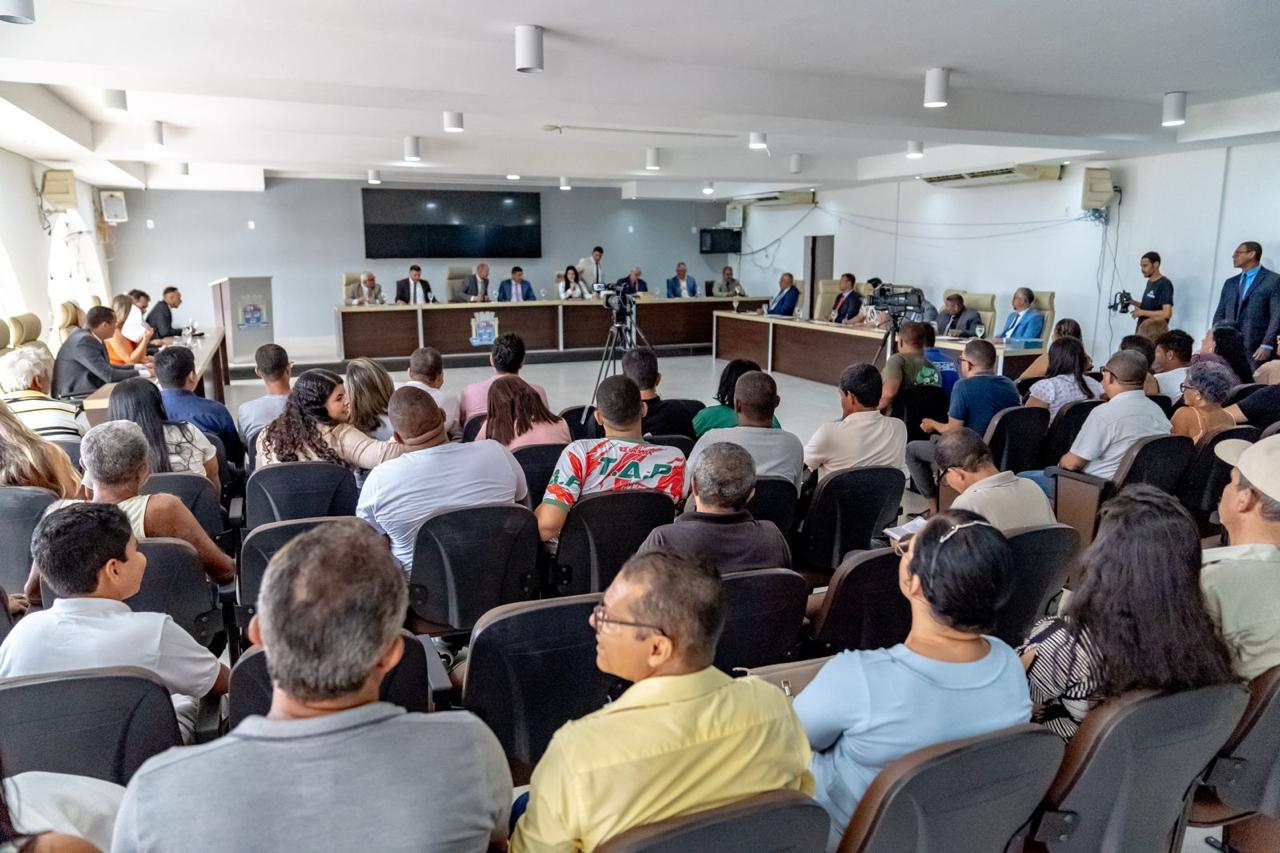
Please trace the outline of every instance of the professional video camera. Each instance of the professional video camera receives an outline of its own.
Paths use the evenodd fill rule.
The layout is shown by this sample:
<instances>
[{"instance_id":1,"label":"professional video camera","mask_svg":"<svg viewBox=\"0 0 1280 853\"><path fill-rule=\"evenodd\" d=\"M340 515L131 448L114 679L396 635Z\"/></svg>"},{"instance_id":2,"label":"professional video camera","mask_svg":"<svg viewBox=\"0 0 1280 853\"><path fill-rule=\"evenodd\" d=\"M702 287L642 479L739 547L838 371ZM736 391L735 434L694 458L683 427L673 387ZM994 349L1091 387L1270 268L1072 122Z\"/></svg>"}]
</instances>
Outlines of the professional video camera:
<instances>
[{"instance_id":1,"label":"professional video camera","mask_svg":"<svg viewBox=\"0 0 1280 853\"><path fill-rule=\"evenodd\" d=\"M614 325L627 325L634 322L636 301L634 296L626 292L624 283L605 283L593 284L593 291L601 295L602 302L606 309L612 312Z\"/></svg>"},{"instance_id":2,"label":"professional video camera","mask_svg":"<svg viewBox=\"0 0 1280 853\"><path fill-rule=\"evenodd\" d=\"M1131 294L1125 290L1121 290L1114 294L1111 302L1108 306L1109 310L1119 313L1128 313L1130 308Z\"/></svg>"},{"instance_id":3,"label":"professional video camera","mask_svg":"<svg viewBox=\"0 0 1280 853\"><path fill-rule=\"evenodd\" d=\"M924 301L924 294L919 288L889 284L881 284L875 288L871 295L871 305L878 311L887 313L897 321L907 314L918 311L922 308Z\"/></svg>"}]
</instances>

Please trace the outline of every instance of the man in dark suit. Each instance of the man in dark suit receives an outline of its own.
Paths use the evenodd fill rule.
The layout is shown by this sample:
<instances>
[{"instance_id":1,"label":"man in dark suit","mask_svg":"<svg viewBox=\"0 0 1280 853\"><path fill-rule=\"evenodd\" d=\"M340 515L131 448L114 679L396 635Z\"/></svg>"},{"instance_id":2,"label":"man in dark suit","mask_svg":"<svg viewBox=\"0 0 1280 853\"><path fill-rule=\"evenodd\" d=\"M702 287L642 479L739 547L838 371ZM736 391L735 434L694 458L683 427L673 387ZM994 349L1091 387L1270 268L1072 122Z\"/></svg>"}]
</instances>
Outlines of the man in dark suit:
<instances>
[{"instance_id":1,"label":"man in dark suit","mask_svg":"<svg viewBox=\"0 0 1280 853\"><path fill-rule=\"evenodd\" d=\"M171 286L163 289L162 300L154 306L146 316L146 322L154 329L154 339L173 337L181 333L173 327L172 310L177 309L182 303L182 297L178 288Z\"/></svg>"},{"instance_id":2,"label":"man in dark suit","mask_svg":"<svg viewBox=\"0 0 1280 853\"><path fill-rule=\"evenodd\" d=\"M628 275L618 280L617 284L622 286L622 291L624 294L635 295L643 292L647 293L648 289L647 282L641 277L642 273L641 269L637 266L632 268Z\"/></svg>"},{"instance_id":3,"label":"man in dark suit","mask_svg":"<svg viewBox=\"0 0 1280 853\"><path fill-rule=\"evenodd\" d=\"M1246 348L1255 364L1267 361L1273 357L1277 337L1280 333L1280 275L1261 266L1263 250L1259 242L1247 241L1240 244L1233 253L1233 265L1242 271L1225 281L1213 323L1232 322L1239 327Z\"/></svg>"},{"instance_id":4,"label":"man in dark suit","mask_svg":"<svg viewBox=\"0 0 1280 853\"><path fill-rule=\"evenodd\" d=\"M395 303L400 304L425 304L437 301L432 292L429 282L421 277L421 267L416 264L409 266L409 277L396 281L396 288Z\"/></svg>"},{"instance_id":5,"label":"man in dark suit","mask_svg":"<svg viewBox=\"0 0 1280 853\"><path fill-rule=\"evenodd\" d=\"M485 302L491 300L489 274L489 267L487 263L482 262L476 265L474 273L465 278L462 293L472 302Z\"/></svg>"},{"instance_id":6,"label":"man in dark suit","mask_svg":"<svg viewBox=\"0 0 1280 853\"><path fill-rule=\"evenodd\" d=\"M976 335L976 328L981 322L981 316L975 309L966 308L962 294L955 293L947 296L944 301L944 310L937 322L939 335L954 337L972 337Z\"/></svg>"},{"instance_id":7,"label":"man in dark suit","mask_svg":"<svg viewBox=\"0 0 1280 853\"><path fill-rule=\"evenodd\" d=\"M846 273L841 275L839 282L840 289L832 308L830 320L836 323L843 324L851 321L857 317L862 307L862 299L855 289L855 276L851 273Z\"/></svg>"},{"instance_id":8,"label":"man in dark suit","mask_svg":"<svg viewBox=\"0 0 1280 853\"><path fill-rule=\"evenodd\" d=\"M60 347L55 362L53 376L53 396L60 397L87 395L106 384L123 381L139 375L136 366L118 367L110 365L104 342L114 334L116 321L114 310L105 306L95 306L87 312L85 327L74 331Z\"/></svg>"},{"instance_id":9,"label":"man in dark suit","mask_svg":"<svg viewBox=\"0 0 1280 853\"><path fill-rule=\"evenodd\" d=\"M523 271L521 267L513 266L511 277L501 282L498 287L497 302L511 302L534 301L536 297L530 284L523 280Z\"/></svg>"}]
</instances>

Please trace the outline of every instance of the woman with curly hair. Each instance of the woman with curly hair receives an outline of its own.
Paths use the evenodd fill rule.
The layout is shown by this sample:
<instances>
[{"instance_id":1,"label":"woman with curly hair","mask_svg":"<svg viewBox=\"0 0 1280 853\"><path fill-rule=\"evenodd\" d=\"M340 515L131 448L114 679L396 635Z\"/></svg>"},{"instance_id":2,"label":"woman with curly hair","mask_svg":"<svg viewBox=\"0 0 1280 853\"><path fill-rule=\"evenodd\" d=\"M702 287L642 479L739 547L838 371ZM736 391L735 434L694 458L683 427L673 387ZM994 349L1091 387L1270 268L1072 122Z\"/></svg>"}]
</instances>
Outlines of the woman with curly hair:
<instances>
[{"instance_id":1,"label":"woman with curly hair","mask_svg":"<svg viewBox=\"0 0 1280 853\"><path fill-rule=\"evenodd\" d=\"M568 425L565 420L553 414L531 386L517 376L500 376L489 386L487 416L475 440L492 439L512 450L522 447L539 444L568 444L572 439Z\"/></svg>"},{"instance_id":2,"label":"woman with curly hair","mask_svg":"<svg viewBox=\"0 0 1280 853\"><path fill-rule=\"evenodd\" d=\"M388 415L388 404L395 387L392 377L381 364L369 358L356 358L348 362L345 379L346 394L350 405L349 423L358 430L373 438L384 441L391 441L393 433Z\"/></svg>"},{"instance_id":3,"label":"woman with curly hair","mask_svg":"<svg viewBox=\"0 0 1280 853\"><path fill-rule=\"evenodd\" d=\"M357 470L371 469L381 462L400 456L404 449L402 445L370 438L350 424L350 406L342 378L329 370L313 369L300 374L290 392L281 415L259 433L257 441L257 468L284 462L321 461L344 465Z\"/></svg>"},{"instance_id":4,"label":"woman with curly hair","mask_svg":"<svg viewBox=\"0 0 1280 853\"><path fill-rule=\"evenodd\" d=\"M0 486L34 486L52 491L60 498L73 498L80 490L80 478L66 453L56 445L43 439L20 421L4 403L0 401Z\"/></svg>"}]
</instances>

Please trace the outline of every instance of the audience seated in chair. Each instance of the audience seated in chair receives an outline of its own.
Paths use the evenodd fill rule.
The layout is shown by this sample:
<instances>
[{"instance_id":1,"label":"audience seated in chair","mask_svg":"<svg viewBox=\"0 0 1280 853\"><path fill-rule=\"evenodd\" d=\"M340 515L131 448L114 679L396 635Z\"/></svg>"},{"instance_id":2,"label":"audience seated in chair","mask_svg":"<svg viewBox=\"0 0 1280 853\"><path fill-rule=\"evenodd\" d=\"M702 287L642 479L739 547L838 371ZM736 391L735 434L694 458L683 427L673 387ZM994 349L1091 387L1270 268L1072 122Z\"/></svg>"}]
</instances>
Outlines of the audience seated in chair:
<instances>
[{"instance_id":1,"label":"audience seated in chair","mask_svg":"<svg viewBox=\"0 0 1280 853\"><path fill-rule=\"evenodd\" d=\"M220 474L216 448L204 433L192 424L168 417L160 389L147 379L136 377L120 383L112 389L109 400L109 416L113 421L132 422L140 427L148 445L148 461L151 473L189 472L207 476L217 493L221 491Z\"/></svg>"},{"instance_id":2,"label":"audience seated in chair","mask_svg":"<svg viewBox=\"0 0 1280 853\"><path fill-rule=\"evenodd\" d=\"M150 472L148 460L150 449L140 426L128 421L110 421L92 428L83 439L81 461L84 466L89 503L98 504L113 504L125 513L136 538L173 537L192 544L209 578L219 584L229 583L235 576L235 561L217 547L191 512L177 496L162 493L147 495L141 493L142 486ZM39 585L40 572L38 564L34 564L25 590L32 603L41 601Z\"/></svg>"},{"instance_id":3,"label":"audience seated in chair","mask_svg":"<svg viewBox=\"0 0 1280 853\"><path fill-rule=\"evenodd\" d=\"M753 494L758 473L748 452L742 447L726 442L717 442L704 447L691 465L692 497L695 509L677 516L674 523L654 529L637 552L673 551L707 563L723 574L740 571L773 568L791 568L790 550L783 534L774 523L755 520L745 507Z\"/></svg>"},{"instance_id":4,"label":"audience seated in chair","mask_svg":"<svg viewBox=\"0 0 1280 853\"><path fill-rule=\"evenodd\" d=\"M1143 391L1149 395L1155 395L1161 393L1159 384L1154 375L1156 353L1154 343L1148 338L1142 335L1128 335L1121 339L1119 347L1120 351L1132 351L1141 353L1146 360L1148 372L1144 380Z\"/></svg>"},{"instance_id":5,"label":"audience seated in chair","mask_svg":"<svg viewBox=\"0 0 1280 853\"><path fill-rule=\"evenodd\" d=\"M53 372L53 395L59 397L87 395L108 383L119 382L139 375L137 365L119 366L111 365L103 342L113 334L116 326L115 313L105 306L96 306L88 311L84 327L75 329L58 349Z\"/></svg>"},{"instance_id":6,"label":"audience seated in chair","mask_svg":"<svg viewBox=\"0 0 1280 853\"><path fill-rule=\"evenodd\" d=\"M792 433L775 427L774 413L780 402L775 379L760 371L751 371L741 375L736 382L733 397L733 406L737 416L737 426L712 429L703 433L690 454L686 468L686 494L691 486L693 469L703 449L715 443L728 442L746 449L752 458L758 477L781 477L792 481L799 490L803 481L804 459L804 444Z\"/></svg>"},{"instance_id":7,"label":"audience seated in chair","mask_svg":"<svg viewBox=\"0 0 1280 853\"><path fill-rule=\"evenodd\" d=\"M290 374L292 366L285 348L273 343L260 345L255 353L255 373L263 382L266 394L239 405L237 422L242 443L246 448L256 435L283 412L290 390Z\"/></svg>"},{"instance_id":8,"label":"audience seated in chair","mask_svg":"<svg viewBox=\"0 0 1280 853\"><path fill-rule=\"evenodd\" d=\"M344 384L350 408L349 424L367 436L382 441L391 441L392 431L388 414L389 400L396 387L389 372L378 362L369 358L354 358L347 362Z\"/></svg>"},{"instance_id":9,"label":"audience seated in chair","mask_svg":"<svg viewBox=\"0 0 1280 853\"><path fill-rule=\"evenodd\" d=\"M899 565L899 585L911 608L911 630L904 642L886 649L842 652L827 662L794 702L814 753L810 767L815 778L815 797L832 818L828 850L834 851L863 794L883 767L911 751L945 741L974 736L1028 721L1032 709L1020 664L1012 648L987 633L994 629L997 605L1012 567L1012 550L1002 534L979 516L962 510L937 514L911 542Z\"/></svg>"},{"instance_id":10,"label":"audience seated in chair","mask_svg":"<svg viewBox=\"0 0 1280 853\"><path fill-rule=\"evenodd\" d=\"M51 398L53 358L44 346L23 345L0 357L0 391L4 392L1 399L23 424L44 439L77 442L89 428L88 421L80 407L72 403Z\"/></svg>"},{"instance_id":11,"label":"audience seated in chair","mask_svg":"<svg viewBox=\"0 0 1280 853\"><path fill-rule=\"evenodd\" d=\"M566 444L572 440L569 425L566 420L551 412L533 387L518 376L499 376L489 387L487 412L475 438L477 442L490 438L512 451L522 447L543 444Z\"/></svg>"},{"instance_id":12,"label":"audience seated in chair","mask_svg":"<svg viewBox=\"0 0 1280 853\"><path fill-rule=\"evenodd\" d=\"M636 384L626 376L616 375L601 381L597 395L596 422L604 428L605 438L581 439L568 444L559 458L542 502L536 510L541 538L545 543L557 539L569 512L580 497L593 493L641 488L655 489L665 493L676 503L683 497L685 456L678 448L647 443L642 436L642 423L645 407Z\"/></svg>"},{"instance_id":13,"label":"audience seated in chair","mask_svg":"<svg viewBox=\"0 0 1280 853\"><path fill-rule=\"evenodd\" d=\"M496 372L487 379L467 385L462 390L459 400L458 422L462 427L473 416L485 414L487 410L489 386L501 375L518 375L525 361L525 343L519 335L509 333L501 335L495 340L490 353L490 363ZM531 383L530 384L550 409L545 389L541 386Z\"/></svg>"},{"instance_id":14,"label":"audience seated in chair","mask_svg":"<svg viewBox=\"0 0 1280 853\"><path fill-rule=\"evenodd\" d=\"M50 511L35 530L32 539L33 562L59 597L49 609L26 614L0 646L0 678L100 667L137 666L154 673L174 695L174 704L184 739L189 742L194 732L196 701L207 694L221 695L227 691L229 671L167 614L132 611L125 602L139 591L148 559L138 551L134 524L120 507L102 503L77 503Z\"/></svg>"},{"instance_id":15,"label":"audience seated in chair","mask_svg":"<svg viewBox=\"0 0 1280 853\"><path fill-rule=\"evenodd\" d=\"M1044 493L1033 483L1010 472L997 470L988 447L977 433L967 427L945 433L936 444L934 466L939 471L939 481L959 493L950 508L956 510L966 510L980 515L1005 534L1019 528L1051 525L1057 522L1053 509Z\"/></svg>"},{"instance_id":16,"label":"audience seated in chair","mask_svg":"<svg viewBox=\"0 0 1280 853\"><path fill-rule=\"evenodd\" d=\"M919 385L941 385L937 370L924 354L924 348L927 342L926 331L923 323L908 322L901 326L897 335L897 350L887 361L881 373L883 384L878 409L887 413L891 408L895 398L901 390Z\"/></svg>"},{"instance_id":17,"label":"audience seated in chair","mask_svg":"<svg viewBox=\"0 0 1280 853\"><path fill-rule=\"evenodd\" d=\"M6 404L0 402L0 486L29 486L47 489L61 498L73 498L79 493L81 486L80 477L64 450L36 434L14 415Z\"/></svg>"},{"instance_id":18,"label":"audience seated in chair","mask_svg":"<svg viewBox=\"0 0 1280 853\"><path fill-rule=\"evenodd\" d=\"M1148 374L1146 359L1140 352L1119 351L1110 358L1102 371L1102 383L1107 401L1092 410L1068 452L1059 461L1057 466L1107 479L1115 475L1126 453L1137 440L1149 436L1170 434L1170 424L1160 407L1149 399L1142 388ZM1043 471L1023 472L1019 475L1033 480L1052 498L1054 491L1054 468Z\"/></svg>"},{"instance_id":19,"label":"audience seated in chair","mask_svg":"<svg viewBox=\"0 0 1280 853\"><path fill-rule=\"evenodd\" d=\"M444 413L446 418L446 428L451 440L461 439L463 424L458 421L459 403L457 395L444 390L445 376L443 358L440 352L432 347L420 347L411 354L407 372L408 380L404 385L419 388L429 394Z\"/></svg>"},{"instance_id":20,"label":"audience seated in chair","mask_svg":"<svg viewBox=\"0 0 1280 853\"><path fill-rule=\"evenodd\" d=\"M838 388L841 410L841 420L821 424L804 447L804 464L821 478L848 468L883 466L904 469L908 430L902 420L881 414L880 406L884 399L882 377L873 365L861 363L849 366L842 372Z\"/></svg>"},{"instance_id":21,"label":"audience seated in chair","mask_svg":"<svg viewBox=\"0 0 1280 853\"><path fill-rule=\"evenodd\" d=\"M411 570L417 533L424 520L433 513L486 504L519 502L528 497L524 471L508 449L495 441L448 442L444 414L429 394L415 387L397 388L391 398L390 413L396 441L404 447L405 453L374 468L367 477L355 513L391 540L392 553L406 570Z\"/></svg>"},{"instance_id":22,"label":"audience seated in chair","mask_svg":"<svg viewBox=\"0 0 1280 853\"><path fill-rule=\"evenodd\" d=\"M132 314L136 312L141 320L141 313L135 306L132 297L127 294L118 294L111 300L116 323L113 335L104 342L108 355L109 362L113 365L145 364L151 362L147 355L148 345L155 334L150 326L141 325L134 334L138 335L132 339L125 333Z\"/></svg>"},{"instance_id":23,"label":"audience seated in chair","mask_svg":"<svg viewBox=\"0 0 1280 853\"><path fill-rule=\"evenodd\" d=\"M1064 337L1073 337L1083 342L1083 335L1082 330L1078 322L1069 318L1064 318L1057 321L1053 327L1050 343ZM1036 357L1032 362L1019 376L1018 380L1042 377L1047 374L1049 363L1048 351L1047 350ZM1091 361L1086 369L1091 369Z\"/></svg>"},{"instance_id":24,"label":"audience seated in chair","mask_svg":"<svg viewBox=\"0 0 1280 853\"><path fill-rule=\"evenodd\" d=\"M370 438L349 424L350 408L342 378L329 370L312 369L300 374L289 394L282 414L258 434L257 469L281 462L320 461L344 465L357 470L371 469L380 463L399 456L405 451L402 445Z\"/></svg>"},{"instance_id":25,"label":"audience seated in chair","mask_svg":"<svg viewBox=\"0 0 1280 853\"><path fill-rule=\"evenodd\" d=\"M195 361L193 351L181 345L171 345L160 350L155 357L155 372L162 391L164 410L170 420L188 422L202 431L216 435L222 442L230 462L238 466L244 462L244 449L231 413L223 403L193 393L201 378L195 373Z\"/></svg>"},{"instance_id":26,"label":"audience seated in chair","mask_svg":"<svg viewBox=\"0 0 1280 853\"><path fill-rule=\"evenodd\" d=\"M1172 401L1177 401L1182 395L1181 384L1191 363L1194 341L1189 334L1181 330L1171 330L1159 336L1154 342L1155 361L1153 367L1160 394L1167 396Z\"/></svg>"},{"instance_id":27,"label":"audience seated in chair","mask_svg":"<svg viewBox=\"0 0 1280 853\"><path fill-rule=\"evenodd\" d=\"M1176 498L1145 484L1128 487L1104 506L1096 538L1081 558L1080 579L1060 616L1038 622L1019 651L1026 667L1031 696L1037 707L1035 719L1068 740L1072 737L1089 710L1105 700L1135 690L1186 690L1233 681L1231 653L1206 608L1200 589L1201 555L1197 527Z\"/></svg>"},{"instance_id":28,"label":"audience seated in chair","mask_svg":"<svg viewBox=\"0 0 1280 853\"><path fill-rule=\"evenodd\" d=\"M734 679L712 666L726 613L726 596L720 576L712 567L665 551L633 557L605 592L590 621L597 633L597 667L632 684L614 703L559 728L532 775L527 811L515 826L511 851L594 850L601 842L632 827L711 808L771 790L789 789L812 793L804 733L782 692L755 677Z\"/></svg>"},{"instance_id":29,"label":"audience seated in chair","mask_svg":"<svg viewBox=\"0 0 1280 853\"><path fill-rule=\"evenodd\" d=\"M1089 361L1082 342L1075 337L1062 336L1055 339L1049 348L1047 368L1043 378L1031 385L1025 405L1049 409L1050 420L1054 419L1065 406L1074 402L1099 398L1103 392L1102 385L1087 374Z\"/></svg>"},{"instance_id":30,"label":"audience seated in chair","mask_svg":"<svg viewBox=\"0 0 1280 853\"><path fill-rule=\"evenodd\" d=\"M1000 410L1021 405L1021 399L1016 386L1009 378L994 373L997 358L994 346L988 341L977 339L966 343L960 363L963 378L954 387L949 404L947 421L942 423L927 417L920 423L923 431L936 434L927 441L912 441L906 447L906 462L917 492L928 498L936 497L936 483L933 473L933 464L938 437L951 431L966 427L983 436L990 422Z\"/></svg>"},{"instance_id":31,"label":"audience seated in chair","mask_svg":"<svg viewBox=\"0 0 1280 853\"><path fill-rule=\"evenodd\" d=\"M294 850L483 851L504 841L511 794L510 773L496 737L469 712L412 713L378 700L380 682L403 656L402 622L408 601L404 578L381 539L366 526L355 521L318 527L295 538L271 559L249 630L250 638L265 649L274 690L268 717L251 716L214 744L171 750L147 761L130 781L117 819L113 851L222 850Z\"/></svg>"},{"instance_id":32,"label":"audience seated in chair","mask_svg":"<svg viewBox=\"0 0 1280 853\"><path fill-rule=\"evenodd\" d=\"M639 387L646 409L642 429L644 435L681 435L692 439L696 438L691 417L687 408L678 401L664 401L658 394L657 390L662 378L656 354L649 347L638 347L627 352L622 359L622 372Z\"/></svg>"},{"instance_id":33,"label":"audience seated in chair","mask_svg":"<svg viewBox=\"0 0 1280 853\"><path fill-rule=\"evenodd\" d=\"M704 407L694 416L693 423L695 433L699 438L711 429L734 427L739 424L738 415L735 406L735 395L736 383L743 374L754 371L761 372L761 367L754 362L746 359L733 359L727 363L720 376L717 391L714 397L718 405ZM772 428L780 428L780 423L774 416L771 421Z\"/></svg>"},{"instance_id":34,"label":"audience seated in chair","mask_svg":"<svg viewBox=\"0 0 1280 853\"><path fill-rule=\"evenodd\" d=\"M1200 580L1209 612L1221 630L1234 657L1236 671L1242 678L1253 679L1280 663L1280 586L1274 582L1280 569L1280 436L1272 436L1253 444L1240 440L1223 440L1214 449L1218 457L1233 467L1230 483L1225 487L1217 509L1231 545L1204 550Z\"/></svg>"},{"instance_id":35,"label":"audience seated in chair","mask_svg":"<svg viewBox=\"0 0 1280 853\"><path fill-rule=\"evenodd\" d=\"M1174 413L1171 419L1171 432L1175 435L1185 435L1197 443L1204 437L1220 430L1233 427L1235 423L1231 415L1226 412L1223 406L1235 385L1233 373L1225 366L1211 362L1201 362L1186 370L1180 388L1184 405Z\"/></svg>"}]
</instances>

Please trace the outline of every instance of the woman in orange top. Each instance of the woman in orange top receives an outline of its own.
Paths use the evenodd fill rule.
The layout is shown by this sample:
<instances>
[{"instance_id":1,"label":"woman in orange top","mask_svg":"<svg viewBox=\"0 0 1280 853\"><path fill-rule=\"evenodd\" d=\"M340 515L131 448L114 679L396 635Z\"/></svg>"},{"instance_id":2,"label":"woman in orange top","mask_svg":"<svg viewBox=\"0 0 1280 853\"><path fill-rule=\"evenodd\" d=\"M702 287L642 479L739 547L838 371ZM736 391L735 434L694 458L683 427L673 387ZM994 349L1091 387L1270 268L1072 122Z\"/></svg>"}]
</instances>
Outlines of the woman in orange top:
<instances>
[{"instance_id":1,"label":"woman in orange top","mask_svg":"<svg viewBox=\"0 0 1280 853\"><path fill-rule=\"evenodd\" d=\"M151 327L146 327L141 341L135 343L124 336L122 330L133 307L133 300L126 294L117 294L112 301L112 307L115 314L116 322L114 333L105 343L110 363L114 365L141 364L146 361L147 346L153 334Z\"/></svg>"}]
</instances>

